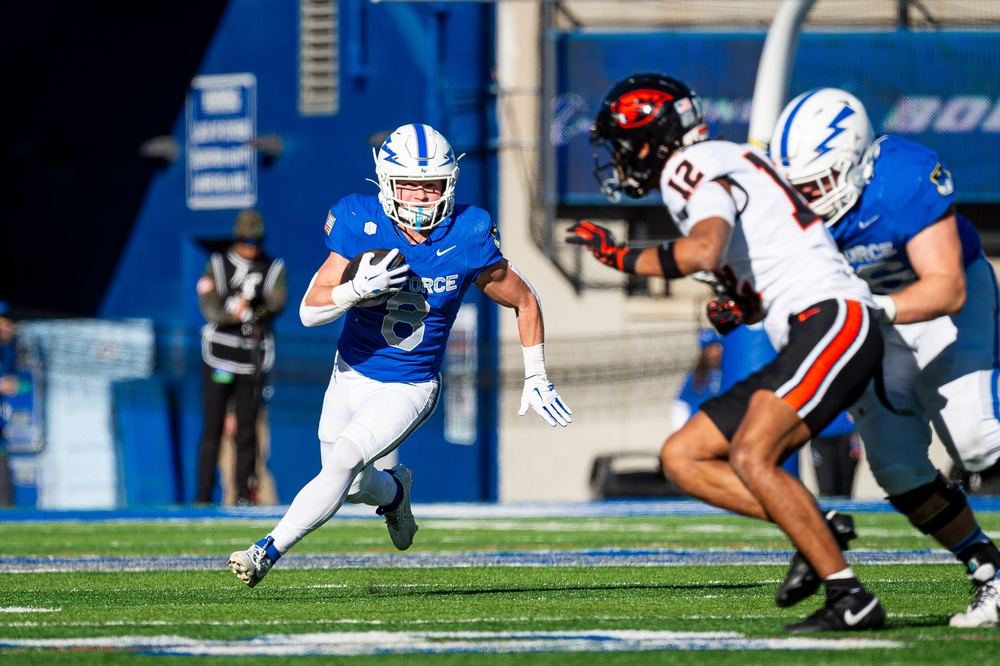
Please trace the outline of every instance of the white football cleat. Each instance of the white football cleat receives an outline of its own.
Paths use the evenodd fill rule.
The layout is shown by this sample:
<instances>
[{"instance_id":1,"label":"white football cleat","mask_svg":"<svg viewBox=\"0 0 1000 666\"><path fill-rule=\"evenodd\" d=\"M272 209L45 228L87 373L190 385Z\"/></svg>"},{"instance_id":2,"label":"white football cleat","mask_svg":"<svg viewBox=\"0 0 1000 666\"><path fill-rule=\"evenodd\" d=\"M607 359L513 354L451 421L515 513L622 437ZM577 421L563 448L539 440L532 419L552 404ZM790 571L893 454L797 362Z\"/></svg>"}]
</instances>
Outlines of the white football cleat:
<instances>
[{"instance_id":1,"label":"white football cleat","mask_svg":"<svg viewBox=\"0 0 1000 666\"><path fill-rule=\"evenodd\" d=\"M418 527L412 514L410 502L410 487L412 483L412 471L401 464L397 464L388 472L398 480L402 487L402 498L395 510L389 510L385 507L379 507L376 511L377 515L382 515L385 519L390 536L395 547L399 550L406 550L412 545L413 539Z\"/></svg>"},{"instance_id":2,"label":"white football cleat","mask_svg":"<svg viewBox=\"0 0 1000 666\"><path fill-rule=\"evenodd\" d=\"M268 536L266 545L254 544L245 551L236 551L230 555L227 565L236 575L242 581L251 588L261 581L271 568L273 563L267 553L266 548L273 540Z\"/></svg>"},{"instance_id":3,"label":"white football cleat","mask_svg":"<svg viewBox=\"0 0 1000 666\"><path fill-rule=\"evenodd\" d=\"M964 613L957 614L950 619L949 626L953 628L977 628L996 627L1000 622L1000 580L994 579L979 586L976 595Z\"/></svg>"}]
</instances>

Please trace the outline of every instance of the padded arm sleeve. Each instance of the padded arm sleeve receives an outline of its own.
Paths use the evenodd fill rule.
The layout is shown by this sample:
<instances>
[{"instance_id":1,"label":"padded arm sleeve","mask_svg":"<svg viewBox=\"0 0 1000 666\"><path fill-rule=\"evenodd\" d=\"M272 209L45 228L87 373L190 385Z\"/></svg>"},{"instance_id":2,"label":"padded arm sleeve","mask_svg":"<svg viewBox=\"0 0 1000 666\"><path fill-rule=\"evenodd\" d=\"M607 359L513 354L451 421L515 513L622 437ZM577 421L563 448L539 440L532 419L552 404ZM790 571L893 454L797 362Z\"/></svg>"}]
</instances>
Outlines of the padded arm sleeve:
<instances>
[{"instance_id":1,"label":"padded arm sleeve","mask_svg":"<svg viewBox=\"0 0 1000 666\"><path fill-rule=\"evenodd\" d=\"M344 305L337 305L337 290L345 286L351 289L349 285L340 285L334 288L334 303L326 306L310 306L305 303L306 295L310 292L318 274L315 274L312 279L300 304L299 313L302 324L307 327L313 327L334 321L343 315L357 300L344 299Z\"/></svg>"}]
</instances>

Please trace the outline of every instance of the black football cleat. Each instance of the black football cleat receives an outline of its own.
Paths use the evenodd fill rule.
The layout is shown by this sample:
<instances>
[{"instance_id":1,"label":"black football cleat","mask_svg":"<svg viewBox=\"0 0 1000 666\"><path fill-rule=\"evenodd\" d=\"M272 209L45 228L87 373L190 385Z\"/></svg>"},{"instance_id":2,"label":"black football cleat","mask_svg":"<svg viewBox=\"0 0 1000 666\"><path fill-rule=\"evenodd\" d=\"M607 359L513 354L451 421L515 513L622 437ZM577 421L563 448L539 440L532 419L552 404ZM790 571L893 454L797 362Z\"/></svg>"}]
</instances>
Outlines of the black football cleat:
<instances>
[{"instance_id":1,"label":"black football cleat","mask_svg":"<svg viewBox=\"0 0 1000 666\"><path fill-rule=\"evenodd\" d=\"M789 607L812 595L819 589L821 581L817 573L801 552L796 551L791 558L789 570L776 595L776 604L781 607ZM856 538L853 517L832 510L825 515L827 524L833 533L842 551L848 549L850 540Z\"/></svg>"},{"instance_id":2,"label":"black football cleat","mask_svg":"<svg viewBox=\"0 0 1000 666\"><path fill-rule=\"evenodd\" d=\"M819 632L876 630L884 627L886 613L878 598L865 590L858 590L842 596L832 603L828 601L825 606L801 622L785 626L784 631L790 633L806 633Z\"/></svg>"}]
</instances>

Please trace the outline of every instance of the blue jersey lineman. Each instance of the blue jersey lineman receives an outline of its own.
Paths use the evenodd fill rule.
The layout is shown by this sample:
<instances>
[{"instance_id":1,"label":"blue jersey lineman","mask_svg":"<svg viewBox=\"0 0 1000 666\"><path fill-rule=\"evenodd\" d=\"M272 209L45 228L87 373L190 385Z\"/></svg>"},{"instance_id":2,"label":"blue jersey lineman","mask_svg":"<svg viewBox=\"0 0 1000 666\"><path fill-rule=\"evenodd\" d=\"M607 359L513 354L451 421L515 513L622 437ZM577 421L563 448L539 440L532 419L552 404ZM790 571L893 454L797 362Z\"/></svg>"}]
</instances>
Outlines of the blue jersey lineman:
<instances>
[{"instance_id":1,"label":"blue jersey lineman","mask_svg":"<svg viewBox=\"0 0 1000 666\"><path fill-rule=\"evenodd\" d=\"M998 303L1000 296L994 271L984 255L977 230L955 210L955 187L949 170L932 149L895 136L874 136L863 104L847 92L830 88L810 91L791 101L779 117L770 146L774 161L826 222L845 258L868 283L881 309L885 354L883 365L884 394L880 400L875 382L851 410L875 478L889 496L888 500L922 532L931 536L963 562L978 592L966 611L951 617L952 627L997 627L1000 613L1000 552L978 525L963 491L935 468L928 455L933 428L958 466L972 472L985 470L1000 461L1000 413L998 409Z\"/></svg>"}]
</instances>

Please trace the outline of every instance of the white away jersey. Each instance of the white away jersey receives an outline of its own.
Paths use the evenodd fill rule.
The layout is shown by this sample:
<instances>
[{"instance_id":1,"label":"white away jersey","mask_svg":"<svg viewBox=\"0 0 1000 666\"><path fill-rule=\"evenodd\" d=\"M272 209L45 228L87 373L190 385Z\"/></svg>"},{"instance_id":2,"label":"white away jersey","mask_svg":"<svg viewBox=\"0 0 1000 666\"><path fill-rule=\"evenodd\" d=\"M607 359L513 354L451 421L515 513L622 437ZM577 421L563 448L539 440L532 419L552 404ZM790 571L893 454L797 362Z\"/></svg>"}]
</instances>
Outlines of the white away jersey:
<instances>
[{"instance_id":1,"label":"white away jersey","mask_svg":"<svg viewBox=\"0 0 1000 666\"><path fill-rule=\"evenodd\" d=\"M775 170L767 155L752 146L717 140L711 140L695 144L673 154L661 174L660 189L666 206L681 233L687 235L698 220L687 217L687 202L700 185L719 179L728 180L738 213L728 247L722 257L722 273L741 295L760 302L766 315L764 326L773 345L779 350L785 345L789 317L818 302L833 298L848 298L873 307L869 288L847 266L824 223L810 210L805 202Z\"/></svg>"}]
</instances>

